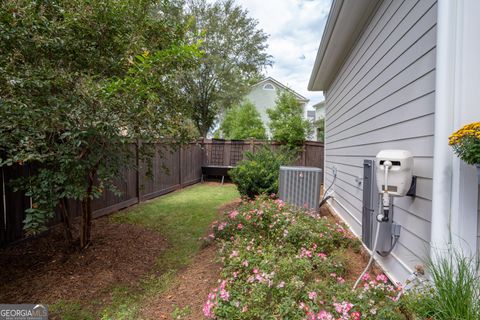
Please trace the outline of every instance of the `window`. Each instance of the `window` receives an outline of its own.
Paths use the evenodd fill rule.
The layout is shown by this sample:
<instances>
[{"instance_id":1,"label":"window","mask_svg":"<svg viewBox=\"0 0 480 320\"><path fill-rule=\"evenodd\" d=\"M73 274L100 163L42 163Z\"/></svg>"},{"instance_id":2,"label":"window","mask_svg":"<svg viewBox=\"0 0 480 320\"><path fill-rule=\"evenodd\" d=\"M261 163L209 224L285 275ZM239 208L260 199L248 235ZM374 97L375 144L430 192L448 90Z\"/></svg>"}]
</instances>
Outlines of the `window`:
<instances>
[{"instance_id":1,"label":"window","mask_svg":"<svg viewBox=\"0 0 480 320\"><path fill-rule=\"evenodd\" d=\"M263 86L263 90L275 90L275 88L272 84L268 83Z\"/></svg>"},{"instance_id":2,"label":"window","mask_svg":"<svg viewBox=\"0 0 480 320\"><path fill-rule=\"evenodd\" d=\"M315 111L311 110L307 110L307 118L312 121L315 121L316 116Z\"/></svg>"}]
</instances>

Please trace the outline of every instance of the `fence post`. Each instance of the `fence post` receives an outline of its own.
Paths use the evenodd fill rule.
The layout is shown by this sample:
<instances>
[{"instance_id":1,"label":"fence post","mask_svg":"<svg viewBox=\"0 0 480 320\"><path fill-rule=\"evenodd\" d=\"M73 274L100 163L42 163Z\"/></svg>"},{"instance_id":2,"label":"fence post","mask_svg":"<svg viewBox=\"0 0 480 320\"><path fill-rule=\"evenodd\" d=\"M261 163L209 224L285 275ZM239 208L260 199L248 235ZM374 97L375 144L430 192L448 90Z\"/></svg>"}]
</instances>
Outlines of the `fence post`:
<instances>
[{"instance_id":1,"label":"fence post","mask_svg":"<svg viewBox=\"0 0 480 320\"><path fill-rule=\"evenodd\" d=\"M202 166L207 165L208 165L208 155L207 157L208 148L207 143L205 137L202 137L201 145L202 157Z\"/></svg>"},{"instance_id":2,"label":"fence post","mask_svg":"<svg viewBox=\"0 0 480 320\"><path fill-rule=\"evenodd\" d=\"M305 141L302 147L303 161L303 166L306 166L306 158L307 158L306 154L307 150L306 143Z\"/></svg>"},{"instance_id":3,"label":"fence post","mask_svg":"<svg viewBox=\"0 0 480 320\"><path fill-rule=\"evenodd\" d=\"M136 164L136 189L137 203L140 203L141 201L140 186L141 181L140 174L140 164L139 153L140 143L141 143L137 138L137 144L136 142L135 148L136 160L135 158Z\"/></svg>"},{"instance_id":4,"label":"fence post","mask_svg":"<svg viewBox=\"0 0 480 320\"><path fill-rule=\"evenodd\" d=\"M180 188L183 188L182 177L182 172L183 168L182 163L183 157L182 152L183 154L183 146L180 146L179 153L179 180Z\"/></svg>"},{"instance_id":5,"label":"fence post","mask_svg":"<svg viewBox=\"0 0 480 320\"><path fill-rule=\"evenodd\" d=\"M0 221L0 247L1 247L6 244L6 226L4 222L5 222L6 218L6 203L4 203L5 198L4 193L5 192L4 187L4 171L3 173L4 168L0 166L0 214L1 212Z\"/></svg>"}]
</instances>

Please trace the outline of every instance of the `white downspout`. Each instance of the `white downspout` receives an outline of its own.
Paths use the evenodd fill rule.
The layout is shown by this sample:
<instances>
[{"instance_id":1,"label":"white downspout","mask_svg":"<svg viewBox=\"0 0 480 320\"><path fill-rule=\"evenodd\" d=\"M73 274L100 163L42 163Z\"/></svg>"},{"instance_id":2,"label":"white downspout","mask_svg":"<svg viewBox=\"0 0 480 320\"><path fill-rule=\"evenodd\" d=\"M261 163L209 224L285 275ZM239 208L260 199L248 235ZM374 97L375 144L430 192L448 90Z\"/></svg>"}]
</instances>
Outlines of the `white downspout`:
<instances>
[{"instance_id":1,"label":"white downspout","mask_svg":"<svg viewBox=\"0 0 480 320\"><path fill-rule=\"evenodd\" d=\"M477 104L480 99L480 91L477 86L480 81L480 64L477 56L480 51L480 43L478 39L478 30L480 30L480 2L471 0L438 0L436 82L436 93L433 185L431 239L432 249L430 253L435 254L435 249L445 249L447 245L467 256L474 257L478 249L478 232L477 228L478 218L478 186L474 167L465 163L454 155L447 143L449 135L466 124L480 120L480 109Z\"/></svg>"},{"instance_id":2,"label":"white downspout","mask_svg":"<svg viewBox=\"0 0 480 320\"><path fill-rule=\"evenodd\" d=\"M451 220L452 169L452 151L448 144L448 137L453 132L455 96L455 68L456 14L457 6L456 1L444 0L438 0L437 37L435 113L433 176L433 185L431 231L431 255L437 249L445 249L452 241L450 226Z\"/></svg>"}]
</instances>

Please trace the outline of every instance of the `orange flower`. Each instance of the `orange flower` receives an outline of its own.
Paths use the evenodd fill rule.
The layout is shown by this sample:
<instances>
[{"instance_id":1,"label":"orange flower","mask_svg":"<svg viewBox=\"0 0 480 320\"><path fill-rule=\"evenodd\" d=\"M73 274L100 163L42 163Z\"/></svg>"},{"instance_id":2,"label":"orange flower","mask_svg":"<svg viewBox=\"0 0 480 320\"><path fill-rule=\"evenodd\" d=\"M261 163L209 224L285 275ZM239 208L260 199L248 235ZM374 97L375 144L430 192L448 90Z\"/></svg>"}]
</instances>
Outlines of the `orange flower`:
<instances>
[{"instance_id":1,"label":"orange flower","mask_svg":"<svg viewBox=\"0 0 480 320\"><path fill-rule=\"evenodd\" d=\"M472 137L476 139L480 139L480 122L473 122L475 123L468 124L464 126L449 136L449 145L455 145L462 141L463 138L468 137Z\"/></svg>"}]
</instances>

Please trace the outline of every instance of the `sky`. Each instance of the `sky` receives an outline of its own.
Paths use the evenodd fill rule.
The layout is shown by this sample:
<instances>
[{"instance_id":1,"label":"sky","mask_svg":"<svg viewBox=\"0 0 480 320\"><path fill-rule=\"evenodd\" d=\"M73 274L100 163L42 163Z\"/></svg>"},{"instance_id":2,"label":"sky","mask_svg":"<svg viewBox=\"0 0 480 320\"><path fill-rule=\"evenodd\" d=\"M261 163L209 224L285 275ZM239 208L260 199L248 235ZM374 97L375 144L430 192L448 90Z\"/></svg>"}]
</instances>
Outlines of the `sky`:
<instances>
[{"instance_id":1,"label":"sky","mask_svg":"<svg viewBox=\"0 0 480 320\"><path fill-rule=\"evenodd\" d=\"M308 92L307 87L327 18L331 4L331 0L236 0L236 2L249 12L249 16L257 20L259 28L269 35L268 43L269 47L267 51L273 58L274 62L273 67L268 67L265 75L270 76L304 96L310 99L309 106L324 100L322 92Z\"/></svg>"}]
</instances>

